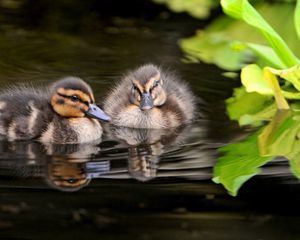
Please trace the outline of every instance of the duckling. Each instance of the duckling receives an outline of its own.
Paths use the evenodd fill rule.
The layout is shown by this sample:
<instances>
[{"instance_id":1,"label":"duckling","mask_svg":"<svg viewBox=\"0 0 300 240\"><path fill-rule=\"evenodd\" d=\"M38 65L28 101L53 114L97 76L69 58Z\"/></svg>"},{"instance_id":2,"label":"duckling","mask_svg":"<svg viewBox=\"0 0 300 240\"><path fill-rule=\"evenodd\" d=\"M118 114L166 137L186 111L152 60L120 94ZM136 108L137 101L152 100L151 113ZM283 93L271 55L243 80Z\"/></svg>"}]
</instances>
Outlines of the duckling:
<instances>
[{"instance_id":1,"label":"duckling","mask_svg":"<svg viewBox=\"0 0 300 240\"><path fill-rule=\"evenodd\" d=\"M103 112L99 107L95 105L94 95L89 85L81 79L76 77L66 77L54 83L47 88L41 89L35 89L31 87L13 87L0 95L0 134L5 136L9 141L18 140L25 140L36 139L41 142L62 144L67 143L81 143L94 141L101 137L103 130L98 120L110 121L110 117Z\"/></svg>"},{"instance_id":2,"label":"duckling","mask_svg":"<svg viewBox=\"0 0 300 240\"><path fill-rule=\"evenodd\" d=\"M133 128L157 129L177 127L188 123L193 119L195 110L195 98L186 84L177 79L174 74L165 72L157 66L152 64L146 64L128 73L112 91L108 95L104 102L104 109L111 118L111 123L118 126L123 126Z\"/></svg>"}]
</instances>

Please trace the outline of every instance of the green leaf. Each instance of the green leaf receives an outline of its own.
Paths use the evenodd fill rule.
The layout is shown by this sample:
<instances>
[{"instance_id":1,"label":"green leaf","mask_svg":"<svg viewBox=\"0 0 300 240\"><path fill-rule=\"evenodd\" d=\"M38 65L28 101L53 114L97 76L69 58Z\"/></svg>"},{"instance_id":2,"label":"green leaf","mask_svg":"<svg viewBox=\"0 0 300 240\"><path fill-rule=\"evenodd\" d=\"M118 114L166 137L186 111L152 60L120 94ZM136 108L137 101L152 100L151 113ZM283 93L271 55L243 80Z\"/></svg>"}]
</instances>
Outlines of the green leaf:
<instances>
[{"instance_id":1,"label":"green leaf","mask_svg":"<svg viewBox=\"0 0 300 240\"><path fill-rule=\"evenodd\" d=\"M261 68L255 64L250 64L243 68L241 72L241 79L242 83L245 87L247 92L255 92L259 93L263 95L274 95L274 93L271 85L266 81L262 78L263 74L263 72Z\"/></svg>"},{"instance_id":2,"label":"green leaf","mask_svg":"<svg viewBox=\"0 0 300 240\"><path fill-rule=\"evenodd\" d=\"M205 30L198 31L196 35L180 41L180 45L187 57L187 61L197 62L200 60L211 64L215 64L219 67L230 71L239 70L245 62L255 62L261 67L268 66L280 69L288 68L270 47L265 46L266 43L259 31L253 31L253 28L241 21L237 21L224 15L221 15L206 27ZM299 41L294 26L294 21L292 12L294 11L294 4L283 2L275 2L271 4L264 1L254 5L281 35L295 53L300 55ZM254 53L258 57L254 59Z\"/></svg>"},{"instance_id":3,"label":"green leaf","mask_svg":"<svg viewBox=\"0 0 300 240\"><path fill-rule=\"evenodd\" d=\"M262 132L258 137L258 144L260 151L261 156L283 156L288 154L291 150L292 143L294 138L294 134L286 134L290 133L290 129L292 132L296 129L291 129L292 126L294 121L291 117L292 113L291 111L278 111L274 116L271 122L264 128Z\"/></svg>"},{"instance_id":4,"label":"green leaf","mask_svg":"<svg viewBox=\"0 0 300 240\"><path fill-rule=\"evenodd\" d=\"M252 26L261 31L264 36L277 55L287 67L291 67L299 63L298 59L289 48L284 41L266 21L262 17L252 6L247 0L221 0L221 4L224 11L226 13L232 17L239 19L244 21L251 26Z\"/></svg>"},{"instance_id":5,"label":"green leaf","mask_svg":"<svg viewBox=\"0 0 300 240\"><path fill-rule=\"evenodd\" d=\"M265 67L262 71L260 67L255 64L251 64L243 68L241 72L241 80L247 92L256 92L263 95L274 95L277 105L279 109L288 109L289 107L287 101L284 99L300 99L300 65L297 65L288 69L279 70L273 68ZM281 89L278 82L278 77L285 80L292 84L285 84L284 90Z\"/></svg>"},{"instance_id":6,"label":"green leaf","mask_svg":"<svg viewBox=\"0 0 300 240\"><path fill-rule=\"evenodd\" d=\"M204 62L209 64L214 63L219 67L231 71L239 70L242 66L243 58L246 58L240 52L234 51L231 47L231 43L227 38L223 38L223 35L218 33L211 33L211 34L201 31L199 31L196 36L181 40L180 43L181 48L185 51L188 56L193 58L199 59Z\"/></svg>"},{"instance_id":7,"label":"green leaf","mask_svg":"<svg viewBox=\"0 0 300 240\"><path fill-rule=\"evenodd\" d=\"M276 104L271 104L271 105L266 107L260 111L254 114L246 114L242 115L239 119L239 124L240 126L247 125L258 125L263 121L269 121L273 118L276 113L277 109Z\"/></svg>"},{"instance_id":8,"label":"green leaf","mask_svg":"<svg viewBox=\"0 0 300 240\"><path fill-rule=\"evenodd\" d=\"M299 40L300 38L300 0L297 0L297 2L294 15L294 23Z\"/></svg>"},{"instance_id":9,"label":"green leaf","mask_svg":"<svg viewBox=\"0 0 300 240\"><path fill-rule=\"evenodd\" d=\"M299 91L300 91L300 65L298 65L291 67L292 68L282 70L278 70L273 68L268 68L269 71L273 73L273 74L278 76L288 81L293 84L294 87Z\"/></svg>"},{"instance_id":10,"label":"green leaf","mask_svg":"<svg viewBox=\"0 0 300 240\"><path fill-rule=\"evenodd\" d=\"M234 89L234 93L232 97L226 100L227 110L228 113L231 120L239 120L242 116L246 114L248 115L257 113L261 111L272 104L272 96L266 96L259 94L255 92L250 93L246 92L245 88L241 86L241 88Z\"/></svg>"},{"instance_id":11,"label":"green leaf","mask_svg":"<svg viewBox=\"0 0 300 240\"><path fill-rule=\"evenodd\" d=\"M275 99L278 109L282 110L286 110L290 108L285 98L284 97L280 87L276 76L271 72L270 68L266 67L263 70L263 79L268 82L271 87L272 85L272 89L274 94Z\"/></svg>"},{"instance_id":12,"label":"green leaf","mask_svg":"<svg viewBox=\"0 0 300 240\"><path fill-rule=\"evenodd\" d=\"M239 44L244 44L248 49L252 50L252 51L256 56L260 58L260 61L263 61L264 64L263 65L275 67L274 68L282 69L286 68L285 64L284 64L271 47L266 46L258 44L250 43L241 43Z\"/></svg>"},{"instance_id":13,"label":"green leaf","mask_svg":"<svg viewBox=\"0 0 300 240\"><path fill-rule=\"evenodd\" d=\"M259 168L266 163L276 157L281 156L287 158L290 162L290 168L292 173L300 180L300 114L289 110L285 111L278 111L274 116L272 120L269 124L248 137L239 143L233 143L223 147L218 150L222 155L218 160L214 168L214 176L213 180L217 183L221 183L228 190L231 195L235 196L242 185L259 172Z\"/></svg>"},{"instance_id":14,"label":"green leaf","mask_svg":"<svg viewBox=\"0 0 300 240\"><path fill-rule=\"evenodd\" d=\"M283 91L282 89L282 92L285 98L290 99L299 100L300 98L300 92L293 92Z\"/></svg>"},{"instance_id":15,"label":"green leaf","mask_svg":"<svg viewBox=\"0 0 300 240\"><path fill-rule=\"evenodd\" d=\"M152 0L156 3L162 4L166 4L172 11L177 12L186 12L190 14L192 16L196 18L201 18L199 19L207 18L210 14L210 10L215 7L218 6L219 1L215 0L164 0Z\"/></svg>"},{"instance_id":16,"label":"green leaf","mask_svg":"<svg viewBox=\"0 0 300 240\"><path fill-rule=\"evenodd\" d=\"M214 176L213 181L217 183L221 183L227 190L231 195L236 196L241 186L247 181L254 176L260 172L259 166L260 167L265 164L273 158L271 157L261 157L258 150L257 143L257 138L260 132L258 132L250 136L240 143L236 143L230 144L217 150L223 154L223 156L219 157L217 162L214 167L213 174Z\"/></svg>"}]
</instances>

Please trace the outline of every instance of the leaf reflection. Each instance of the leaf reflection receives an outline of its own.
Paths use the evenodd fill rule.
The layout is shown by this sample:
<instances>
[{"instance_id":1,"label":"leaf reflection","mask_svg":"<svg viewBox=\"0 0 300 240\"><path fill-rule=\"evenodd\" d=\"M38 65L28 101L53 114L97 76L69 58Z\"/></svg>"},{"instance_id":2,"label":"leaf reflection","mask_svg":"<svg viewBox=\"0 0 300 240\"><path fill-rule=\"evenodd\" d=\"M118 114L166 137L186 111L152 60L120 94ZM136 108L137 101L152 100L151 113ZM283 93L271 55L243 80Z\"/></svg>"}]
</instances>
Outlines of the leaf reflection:
<instances>
[{"instance_id":1,"label":"leaf reflection","mask_svg":"<svg viewBox=\"0 0 300 240\"><path fill-rule=\"evenodd\" d=\"M222 183L231 195L236 196L241 186L252 177L260 172L260 167L273 159L277 157L283 157L289 160L290 166L290 171L300 180L300 114L289 110L278 111L267 126L262 127L253 134L249 136L240 143L233 143L220 148L219 152L223 154L218 160L217 164L214 167L214 176L213 180L217 183Z\"/></svg>"},{"instance_id":2,"label":"leaf reflection","mask_svg":"<svg viewBox=\"0 0 300 240\"><path fill-rule=\"evenodd\" d=\"M233 143L219 149L220 152L224 154L224 155L218 158L218 161L214 167L214 176L213 180L214 182L223 184L228 191L230 195L236 196L238 191L243 184L247 181L254 176L259 173L259 167L260 167L272 159L271 157L264 157L260 156L259 151L257 145L257 138L261 132L258 132L250 136L240 143Z\"/></svg>"}]
</instances>

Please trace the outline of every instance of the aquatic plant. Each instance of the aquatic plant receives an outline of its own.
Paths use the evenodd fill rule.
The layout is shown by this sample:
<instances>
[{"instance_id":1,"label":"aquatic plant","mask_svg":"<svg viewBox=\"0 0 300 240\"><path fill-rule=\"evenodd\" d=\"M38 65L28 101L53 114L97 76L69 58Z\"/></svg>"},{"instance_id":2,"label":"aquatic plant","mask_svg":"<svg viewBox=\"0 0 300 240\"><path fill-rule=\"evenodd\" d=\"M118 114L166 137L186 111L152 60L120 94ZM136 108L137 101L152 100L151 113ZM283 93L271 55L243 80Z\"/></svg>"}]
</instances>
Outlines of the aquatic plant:
<instances>
[{"instance_id":1,"label":"aquatic plant","mask_svg":"<svg viewBox=\"0 0 300 240\"><path fill-rule=\"evenodd\" d=\"M259 172L259 167L278 156L282 156L290 160L291 171L296 177L300 179L300 167L299 140L300 128L299 115L294 110L299 110L299 102L295 101L300 99L300 69L299 60L281 37L246 0L221 0L221 4L225 13L235 18L242 20L251 26L259 30L268 42L269 46L260 45L251 43L240 43L244 46L250 46L261 59L265 59L264 64L251 64L242 68L241 77L242 87L235 89L233 97L227 100L227 108L230 118L239 121L240 125L257 125L264 121L271 121L268 125L262 128L239 143L233 143L219 149L222 154L214 168L214 181L223 184L230 194L235 196L242 185L248 180ZM299 39L300 37L300 1L297 1L294 17L294 24Z\"/></svg>"},{"instance_id":2,"label":"aquatic plant","mask_svg":"<svg viewBox=\"0 0 300 240\"><path fill-rule=\"evenodd\" d=\"M221 155L214 167L214 182L222 184L232 196L236 196L242 185L260 172L260 167L277 157L282 157L289 159L291 171L300 180L300 156L299 152L300 116L294 110L300 109L300 104L296 100L300 100L300 62L296 54L300 55L299 45L300 31L300 0L297 1L296 8L294 2L275 2L255 1L255 8L246 0L221 0L223 11L228 15L223 15L214 20L205 30L199 30L195 36L180 41L180 45L186 53L185 61L190 62L202 61L206 63L212 63L228 71L234 71L241 70L241 87L235 89L232 97L226 100L228 115L233 120L237 120L240 125L247 125L262 126L258 130L238 143L232 143L218 149ZM177 3L181 0L154 0L158 2ZM261 124L266 122L270 122L265 127ZM177 11L181 11L185 8L181 6ZM259 13L263 13L264 17Z\"/></svg>"},{"instance_id":3,"label":"aquatic plant","mask_svg":"<svg viewBox=\"0 0 300 240\"><path fill-rule=\"evenodd\" d=\"M251 26L259 30L265 38L269 44L269 46L245 43L255 50L256 54L264 59L268 59L268 64L261 66L254 64L248 65L241 69L241 79L243 86L245 89L244 93L257 93L261 95L266 96L265 101L270 96L275 96L276 105L278 109L290 109L286 99L300 99L300 80L298 76L300 76L299 60L281 37L264 19L252 6L247 0L222 0L221 4L225 13L235 18L242 20ZM299 25L297 21L300 15L299 4L299 0L295 12L295 22L296 32L300 34ZM237 98L235 94L233 97L227 101L228 105L228 109L232 109L231 104L235 104L236 101L240 101L241 97ZM278 78L283 79L284 80L281 87L279 84ZM233 119L230 110L229 113L230 117ZM243 118L243 115L238 116Z\"/></svg>"},{"instance_id":4,"label":"aquatic plant","mask_svg":"<svg viewBox=\"0 0 300 240\"><path fill-rule=\"evenodd\" d=\"M247 0L222 0L221 4L224 12L228 15L248 25L248 28L241 27L241 22L236 25L233 21L223 17L209 28L207 37L202 33L197 37L190 39L182 40L181 45L190 55L190 59L198 57L207 62L213 62L222 67L228 70L236 70L242 68L241 77L243 87L234 91L233 97L227 100L228 113L231 119L239 121L241 125L250 123L251 119L258 120L262 117L256 114L263 110L263 116L265 112L266 103L276 109L290 109L286 99L300 99L300 84L298 75L300 75L299 60L283 39ZM294 21L295 28L288 27L295 30L286 34L292 33L293 39L299 41L300 29L299 19L300 13L299 0L295 8ZM257 43L257 37L252 38L253 27L258 30L270 46ZM242 67L243 63L247 58L250 62L249 53L257 55L256 63ZM286 15L287 11L282 11L282 5L279 14L274 14L275 17ZM290 3L284 3L289 13L293 10ZM255 106L247 106L251 98L257 103ZM239 41L234 39L234 36L244 36L244 39ZM199 42L203 49L200 53L195 50L199 47ZM276 106L272 104L272 96L275 96ZM278 78L285 80L280 86L278 82ZM291 24L291 18L287 18L286 22ZM246 41L247 38L254 41L252 42ZM279 9L273 7L270 9L276 9L275 13ZM242 104L246 108L239 108ZM221 30L223 25L226 30Z\"/></svg>"}]
</instances>

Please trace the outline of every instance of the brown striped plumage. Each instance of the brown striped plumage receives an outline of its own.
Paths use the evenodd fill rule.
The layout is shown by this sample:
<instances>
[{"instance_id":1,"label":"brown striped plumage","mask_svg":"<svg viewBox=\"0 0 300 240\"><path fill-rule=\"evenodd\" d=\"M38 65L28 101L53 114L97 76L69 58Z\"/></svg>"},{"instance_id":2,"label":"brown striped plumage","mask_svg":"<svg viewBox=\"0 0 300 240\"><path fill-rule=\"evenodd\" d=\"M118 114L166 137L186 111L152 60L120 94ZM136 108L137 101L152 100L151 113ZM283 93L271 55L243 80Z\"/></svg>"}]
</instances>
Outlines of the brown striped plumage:
<instances>
[{"instance_id":1,"label":"brown striped plumage","mask_svg":"<svg viewBox=\"0 0 300 240\"><path fill-rule=\"evenodd\" d=\"M140 67L133 71L128 73L116 86L108 95L108 96L104 102L104 110L111 116L113 125L135 128L142 128L155 129L176 127L188 123L193 119L195 110L195 98L185 83L179 81L175 75L171 73L167 73L163 71L158 67L152 64L148 64Z\"/></svg>"},{"instance_id":2,"label":"brown striped plumage","mask_svg":"<svg viewBox=\"0 0 300 240\"><path fill-rule=\"evenodd\" d=\"M56 82L47 88L41 89L36 89L29 87L15 87L5 91L0 96L0 134L6 136L8 140L23 140L36 139L42 142L53 143L78 143L94 141L100 138L102 134L102 128L99 122L95 118L109 121L109 117L99 108L94 103L94 97L91 89L89 85L79 78L73 77L68 77Z\"/></svg>"}]
</instances>

